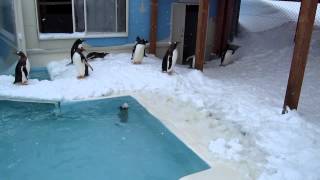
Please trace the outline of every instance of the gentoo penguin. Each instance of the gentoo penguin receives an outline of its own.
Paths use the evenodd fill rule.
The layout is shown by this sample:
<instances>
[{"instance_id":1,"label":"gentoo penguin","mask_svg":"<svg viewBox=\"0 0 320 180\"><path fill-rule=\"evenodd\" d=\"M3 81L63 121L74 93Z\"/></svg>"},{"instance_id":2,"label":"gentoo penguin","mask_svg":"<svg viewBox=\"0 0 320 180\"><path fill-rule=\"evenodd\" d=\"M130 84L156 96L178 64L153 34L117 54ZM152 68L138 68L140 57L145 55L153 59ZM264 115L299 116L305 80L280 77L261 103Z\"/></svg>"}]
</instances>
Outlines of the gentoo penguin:
<instances>
[{"instance_id":1,"label":"gentoo penguin","mask_svg":"<svg viewBox=\"0 0 320 180\"><path fill-rule=\"evenodd\" d=\"M128 111L129 107L128 103L125 103L120 106L120 111L118 115L119 119L120 117L120 122L123 123L127 123L128 121L128 114L129 116L128 112L129 113Z\"/></svg>"},{"instance_id":2,"label":"gentoo penguin","mask_svg":"<svg viewBox=\"0 0 320 180\"><path fill-rule=\"evenodd\" d=\"M194 69L195 67L195 55L191 55L193 56L189 56L186 60L186 62L189 62L190 67L188 68Z\"/></svg>"},{"instance_id":3,"label":"gentoo penguin","mask_svg":"<svg viewBox=\"0 0 320 180\"><path fill-rule=\"evenodd\" d=\"M232 63L233 62L232 60L232 56L239 47L239 46L228 44L227 49L222 53L221 62L221 66L225 66Z\"/></svg>"},{"instance_id":4,"label":"gentoo penguin","mask_svg":"<svg viewBox=\"0 0 320 180\"><path fill-rule=\"evenodd\" d=\"M89 76L89 68L88 70L89 66L93 72L93 69L87 61L85 57L82 52L84 51L83 45L81 44L79 44L72 58L74 62L76 69L78 73L78 78L81 79L87 76Z\"/></svg>"},{"instance_id":5,"label":"gentoo penguin","mask_svg":"<svg viewBox=\"0 0 320 180\"><path fill-rule=\"evenodd\" d=\"M78 47L78 46L84 42L85 41L81 39L77 39L74 43L71 48L70 54L71 56L70 55L71 59L71 63L68 64L73 64L73 56L76 51Z\"/></svg>"},{"instance_id":6,"label":"gentoo penguin","mask_svg":"<svg viewBox=\"0 0 320 180\"><path fill-rule=\"evenodd\" d=\"M143 39L142 37L142 39L138 36L136 39L136 43L133 49L132 54L132 58L131 56L132 62L132 63L137 64L141 64L141 63L143 59L143 57L146 57L145 51L146 45L147 42L148 44L148 41Z\"/></svg>"},{"instance_id":7,"label":"gentoo penguin","mask_svg":"<svg viewBox=\"0 0 320 180\"><path fill-rule=\"evenodd\" d=\"M15 71L15 79L14 84L17 83L27 84L28 78L30 71L30 63L26 55L25 55L21 50L16 53L19 57L19 60L16 66Z\"/></svg>"},{"instance_id":8,"label":"gentoo penguin","mask_svg":"<svg viewBox=\"0 0 320 180\"><path fill-rule=\"evenodd\" d=\"M162 71L165 72L172 73L178 57L178 52L177 48L178 42L171 43L167 51L166 52L165 56L163 57L162 66Z\"/></svg>"},{"instance_id":9,"label":"gentoo penguin","mask_svg":"<svg viewBox=\"0 0 320 180\"><path fill-rule=\"evenodd\" d=\"M89 53L88 53L86 57L88 59L86 60L91 60L97 58L103 58L110 53L100 52L91 52Z\"/></svg>"},{"instance_id":10,"label":"gentoo penguin","mask_svg":"<svg viewBox=\"0 0 320 180\"><path fill-rule=\"evenodd\" d=\"M128 110L129 106L128 103L124 102L126 103L124 103L119 107L121 111L122 110Z\"/></svg>"}]
</instances>

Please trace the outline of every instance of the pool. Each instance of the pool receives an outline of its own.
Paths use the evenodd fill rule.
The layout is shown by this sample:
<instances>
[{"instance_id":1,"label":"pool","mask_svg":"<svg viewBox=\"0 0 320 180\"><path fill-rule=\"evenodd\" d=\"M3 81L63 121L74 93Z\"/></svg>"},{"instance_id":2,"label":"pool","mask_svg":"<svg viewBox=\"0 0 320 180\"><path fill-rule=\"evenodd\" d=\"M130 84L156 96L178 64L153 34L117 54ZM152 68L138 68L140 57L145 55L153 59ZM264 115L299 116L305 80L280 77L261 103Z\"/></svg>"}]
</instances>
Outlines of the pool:
<instances>
[{"instance_id":1,"label":"pool","mask_svg":"<svg viewBox=\"0 0 320 180\"><path fill-rule=\"evenodd\" d=\"M176 180L187 175L208 169L210 167L175 136L132 97L123 97L101 100L62 103L58 105L7 101L0 101L0 179L23 180L98 180L104 179L117 180ZM130 107L128 111L120 111L119 105L127 101Z\"/></svg>"},{"instance_id":2,"label":"pool","mask_svg":"<svg viewBox=\"0 0 320 180\"><path fill-rule=\"evenodd\" d=\"M46 80L50 80L50 76L47 69L45 68L32 68L30 72L30 79Z\"/></svg>"}]
</instances>

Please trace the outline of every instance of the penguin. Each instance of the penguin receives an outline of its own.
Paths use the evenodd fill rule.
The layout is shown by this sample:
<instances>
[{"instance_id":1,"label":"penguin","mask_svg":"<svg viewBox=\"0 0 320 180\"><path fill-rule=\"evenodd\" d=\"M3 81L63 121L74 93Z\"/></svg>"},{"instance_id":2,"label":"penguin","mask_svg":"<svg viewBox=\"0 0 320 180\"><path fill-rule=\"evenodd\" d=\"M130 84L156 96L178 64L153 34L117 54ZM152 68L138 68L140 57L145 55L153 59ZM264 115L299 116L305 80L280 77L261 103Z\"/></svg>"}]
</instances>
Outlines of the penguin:
<instances>
[{"instance_id":1,"label":"penguin","mask_svg":"<svg viewBox=\"0 0 320 180\"><path fill-rule=\"evenodd\" d=\"M71 62L68 64L73 64L73 56L77 49L79 45L83 43L85 41L81 39L77 39L73 44L71 48L70 54L71 56L70 55L71 59Z\"/></svg>"},{"instance_id":2,"label":"penguin","mask_svg":"<svg viewBox=\"0 0 320 180\"><path fill-rule=\"evenodd\" d=\"M110 53L100 52L91 52L89 53L88 53L86 57L88 59L86 60L91 60L97 58L103 58Z\"/></svg>"},{"instance_id":3,"label":"penguin","mask_svg":"<svg viewBox=\"0 0 320 180\"><path fill-rule=\"evenodd\" d=\"M19 51L15 53L19 56L19 60L16 66L15 71L15 79L14 84L18 83L27 84L29 73L30 75L30 67L31 69L30 63L27 57L23 52L22 50Z\"/></svg>"},{"instance_id":4,"label":"penguin","mask_svg":"<svg viewBox=\"0 0 320 180\"><path fill-rule=\"evenodd\" d=\"M178 52L177 48L178 42L173 42L175 43L171 43L167 51L166 52L165 56L163 57L162 66L162 72L166 72L171 74L172 73L178 57Z\"/></svg>"},{"instance_id":5,"label":"penguin","mask_svg":"<svg viewBox=\"0 0 320 180\"><path fill-rule=\"evenodd\" d=\"M189 66L190 64L189 68L194 69L195 67L195 55L191 55L193 56L189 56L186 60L186 62L189 62Z\"/></svg>"},{"instance_id":6,"label":"penguin","mask_svg":"<svg viewBox=\"0 0 320 180\"><path fill-rule=\"evenodd\" d=\"M141 64L141 63L143 59L143 57L147 57L145 51L146 45L148 42L148 41L142 38L142 39L138 36L137 35L136 42L136 43L134 47L133 48L131 60L132 60L132 63L137 64Z\"/></svg>"},{"instance_id":7,"label":"penguin","mask_svg":"<svg viewBox=\"0 0 320 180\"><path fill-rule=\"evenodd\" d=\"M227 49L222 53L221 62L220 66L225 66L232 63L233 62L232 59L233 54L234 54L239 47L239 46L234 45L230 44L228 44Z\"/></svg>"},{"instance_id":8,"label":"penguin","mask_svg":"<svg viewBox=\"0 0 320 180\"><path fill-rule=\"evenodd\" d=\"M72 58L76 67L77 73L78 71L78 78L81 79L87 76L89 76L89 68L88 70L89 66L93 72L93 69L89 63L88 63L86 58L85 57L82 52L85 50L82 44L79 44Z\"/></svg>"},{"instance_id":9,"label":"penguin","mask_svg":"<svg viewBox=\"0 0 320 180\"><path fill-rule=\"evenodd\" d=\"M128 111L129 107L128 103L124 103L118 108L120 108L120 112L118 114L119 119L120 117L120 122L123 123L127 123L128 121L129 112Z\"/></svg>"},{"instance_id":10,"label":"penguin","mask_svg":"<svg viewBox=\"0 0 320 180\"><path fill-rule=\"evenodd\" d=\"M127 104L126 102L124 103L119 107L121 111L122 110L128 110L129 108L128 102Z\"/></svg>"}]
</instances>

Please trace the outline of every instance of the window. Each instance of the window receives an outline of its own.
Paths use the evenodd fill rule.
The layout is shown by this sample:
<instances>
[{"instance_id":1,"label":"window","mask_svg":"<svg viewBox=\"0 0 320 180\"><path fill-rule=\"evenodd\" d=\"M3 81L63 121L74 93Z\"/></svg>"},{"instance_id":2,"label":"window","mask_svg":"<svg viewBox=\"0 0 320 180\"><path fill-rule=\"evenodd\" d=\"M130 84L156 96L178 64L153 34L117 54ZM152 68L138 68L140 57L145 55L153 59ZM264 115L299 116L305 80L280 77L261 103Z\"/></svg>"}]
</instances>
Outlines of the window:
<instances>
[{"instance_id":1,"label":"window","mask_svg":"<svg viewBox=\"0 0 320 180\"><path fill-rule=\"evenodd\" d=\"M85 36L96 35L101 35L101 34L114 36L119 35L123 35L127 34L127 4L128 0L38 0L38 11L39 33L72 33L77 35L81 34Z\"/></svg>"},{"instance_id":2,"label":"window","mask_svg":"<svg viewBox=\"0 0 320 180\"><path fill-rule=\"evenodd\" d=\"M11 0L0 0L0 33L7 38L12 41L15 41L15 21L13 1Z\"/></svg>"}]
</instances>

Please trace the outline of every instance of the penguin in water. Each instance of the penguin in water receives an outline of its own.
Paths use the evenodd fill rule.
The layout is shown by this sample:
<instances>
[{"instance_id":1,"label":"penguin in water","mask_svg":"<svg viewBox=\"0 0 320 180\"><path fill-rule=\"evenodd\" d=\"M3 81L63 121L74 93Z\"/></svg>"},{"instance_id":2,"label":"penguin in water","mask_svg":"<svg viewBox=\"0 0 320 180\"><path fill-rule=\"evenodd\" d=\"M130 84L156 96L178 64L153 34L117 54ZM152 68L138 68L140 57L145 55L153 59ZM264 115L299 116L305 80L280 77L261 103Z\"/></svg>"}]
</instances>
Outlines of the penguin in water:
<instances>
[{"instance_id":1,"label":"penguin in water","mask_svg":"<svg viewBox=\"0 0 320 180\"><path fill-rule=\"evenodd\" d=\"M16 66L15 71L15 79L14 84L19 83L26 85L28 81L28 77L30 72L30 63L27 57L23 52L22 50L21 50L16 53L19 57L19 60Z\"/></svg>"},{"instance_id":2,"label":"penguin in water","mask_svg":"<svg viewBox=\"0 0 320 180\"><path fill-rule=\"evenodd\" d=\"M81 39L77 39L74 43L71 48L70 54L71 56L70 55L71 59L71 62L67 65L73 64L73 56L74 54L77 50L79 45L83 43L85 41Z\"/></svg>"},{"instance_id":3,"label":"penguin in water","mask_svg":"<svg viewBox=\"0 0 320 180\"><path fill-rule=\"evenodd\" d=\"M145 51L146 45L148 42L148 41L143 39L142 37L142 39L138 36L137 35L136 42L136 43L134 47L132 52L132 56L131 59L133 64L141 64L143 59L143 57L147 57Z\"/></svg>"},{"instance_id":4,"label":"penguin in water","mask_svg":"<svg viewBox=\"0 0 320 180\"><path fill-rule=\"evenodd\" d=\"M165 56L163 57L162 66L162 72L166 72L170 74L172 73L178 57L178 52L177 48L178 42L171 43L167 51L166 52Z\"/></svg>"},{"instance_id":5,"label":"penguin in water","mask_svg":"<svg viewBox=\"0 0 320 180\"><path fill-rule=\"evenodd\" d=\"M118 108L120 108L120 112L118 114L119 119L120 117L120 122L122 123L126 123L128 122L128 118L129 114L128 111L129 107L128 103L124 103Z\"/></svg>"},{"instance_id":6,"label":"penguin in water","mask_svg":"<svg viewBox=\"0 0 320 180\"><path fill-rule=\"evenodd\" d=\"M83 79L84 77L89 76L89 66L92 71L93 71L93 69L89 63L88 63L86 58L85 57L82 52L85 50L82 44L79 44L72 58L76 67L78 74L77 78L79 79Z\"/></svg>"}]
</instances>

